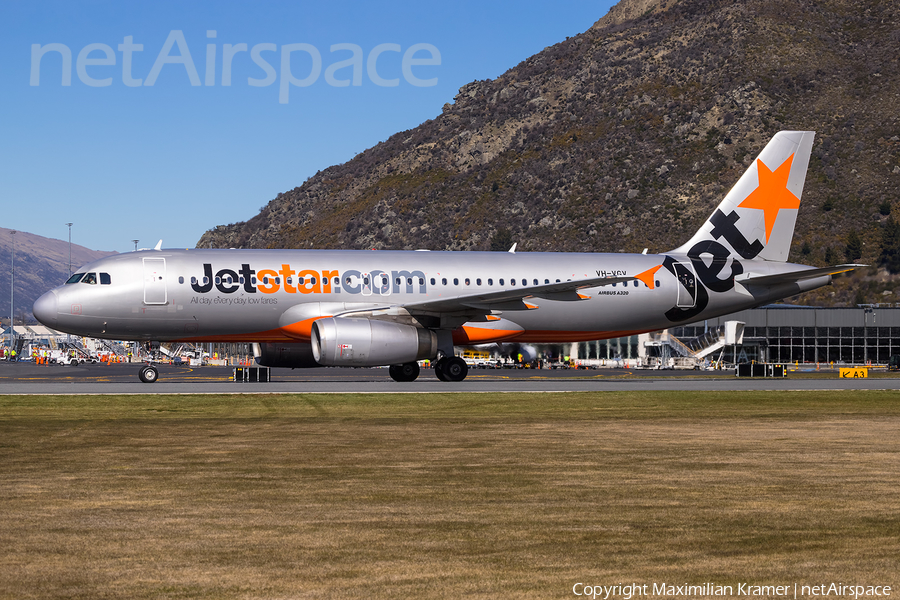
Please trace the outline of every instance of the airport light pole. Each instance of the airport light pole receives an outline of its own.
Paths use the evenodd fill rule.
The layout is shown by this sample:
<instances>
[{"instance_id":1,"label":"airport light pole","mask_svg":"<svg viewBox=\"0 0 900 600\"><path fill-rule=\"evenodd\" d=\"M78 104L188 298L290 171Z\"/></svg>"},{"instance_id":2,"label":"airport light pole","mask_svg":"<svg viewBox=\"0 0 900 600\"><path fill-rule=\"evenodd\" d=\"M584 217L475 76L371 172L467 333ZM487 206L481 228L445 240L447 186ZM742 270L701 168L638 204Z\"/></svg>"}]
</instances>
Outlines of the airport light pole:
<instances>
[{"instance_id":1,"label":"airport light pole","mask_svg":"<svg viewBox=\"0 0 900 600\"><path fill-rule=\"evenodd\" d=\"M71 230L73 223L70 222L65 224L68 226L69 242L69 275L71 278L72 272L72 249Z\"/></svg>"},{"instance_id":2,"label":"airport light pole","mask_svg":"<svg viewBox=\"0 0 900 600\"><path fill-rule=\"evenodd\" d=\"M11 230L12 249L11 260L11 286L10 291L11 295L10 308L10 327L9 331L10 335L9 356L11 359L14 346L15 333L14 330L14 270L15 248L15 238L16 230Z\"/></svg>"},{"instance_id":3,"label":"airport light pole","mask_svg":"<svg viewBox=\"0 0 900 600\"><path fill-rule=\"evenodd\" d=\"M138 239L133 239L132 241L134 244L134 250L137 251L137 245L139 241Z\"/></svg>"}]
</instances>

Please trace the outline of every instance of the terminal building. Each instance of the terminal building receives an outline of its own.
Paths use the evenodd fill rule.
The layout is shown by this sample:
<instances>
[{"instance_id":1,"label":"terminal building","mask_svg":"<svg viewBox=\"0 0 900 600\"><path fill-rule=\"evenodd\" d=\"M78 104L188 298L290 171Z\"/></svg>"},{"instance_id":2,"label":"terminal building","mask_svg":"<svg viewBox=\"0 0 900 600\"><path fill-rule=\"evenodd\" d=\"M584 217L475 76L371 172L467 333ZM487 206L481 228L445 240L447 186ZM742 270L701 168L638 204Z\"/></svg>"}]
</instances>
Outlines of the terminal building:
<instances>
[{"instance_id":1,"label":"terminal building","mask_svg":"<svg viewBox=\"0 0 900 600\"><path fill-rule=\"evenodd\" d=\"M851 308L828 308L785 305L771 305L672 328L668 331L572 345L568 350L575 360L627 361L631 365L659 364L669 359L687 358L700 362L723 357L726 362L806 363L860 365L874 364L887 365L892 355L900 355L900 307L892 305L874 305ZM743 323L741 343L726 339L726 321Z\"/></svg>"}]
</instances>

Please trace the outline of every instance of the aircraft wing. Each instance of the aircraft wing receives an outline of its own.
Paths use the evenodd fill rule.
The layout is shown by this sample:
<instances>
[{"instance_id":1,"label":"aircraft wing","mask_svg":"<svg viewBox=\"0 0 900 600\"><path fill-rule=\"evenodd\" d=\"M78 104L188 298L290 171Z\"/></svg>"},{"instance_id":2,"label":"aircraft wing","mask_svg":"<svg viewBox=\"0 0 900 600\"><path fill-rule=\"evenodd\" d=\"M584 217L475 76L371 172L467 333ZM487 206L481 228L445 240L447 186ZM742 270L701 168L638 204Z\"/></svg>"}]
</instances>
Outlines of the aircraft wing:
<instances>
[{"instance_id":1,"label":"aircraft wing","mask_svg":"<svg viewBox=\"0 0 900 600\"><path fill-rule=\"evenodd\" d=\"M769 275L755 275L751 273L742 274L735 277L735 282L744 285L774 285L784 283L793 283L804 280L811 279L827 275L833 275L851 271L857 268L869 266L861 264L843 264L834 266L821 268L814 268Z\"/></svg>"},{"instance_id":2,"label":"aircraft wing","mask_svg":"<svg viewBox=\"0 0 900 600\"><path fill-rule=\"evenodd\" d=\"M406 304L402 307L412 313L441 313L476 310L488 313L493 310L526 310L532 307L524 301L529 298L540 298L567 301L583 300L590 297L578 293L579 290L635 280L633 276L625 277L599 277L532 286L525 286L501 291L469 294L440 298Z\"/></svg>"}]
</instances>

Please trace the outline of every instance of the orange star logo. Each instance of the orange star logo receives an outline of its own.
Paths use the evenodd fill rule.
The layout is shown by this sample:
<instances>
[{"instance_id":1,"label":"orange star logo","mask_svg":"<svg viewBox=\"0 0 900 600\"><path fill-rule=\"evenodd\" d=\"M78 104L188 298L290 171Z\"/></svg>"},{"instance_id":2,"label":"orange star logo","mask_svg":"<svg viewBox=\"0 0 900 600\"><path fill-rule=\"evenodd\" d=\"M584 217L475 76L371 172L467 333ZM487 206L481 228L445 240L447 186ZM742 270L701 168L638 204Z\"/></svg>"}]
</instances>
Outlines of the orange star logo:
<instances>
[{"instance_id":1,"label":"orange star logo","mask_svg":"<svg viewBox=\"0 0 900 600\"><path fill-rule=\"evenodd\" d=\"M794 155L792 153L775 171L771 171L761 160L757 160L759 186L737 206L747 208L764 210L764 216L767 244L780 209L799 209L800 199L786 188Z\"/></svg>"}]
</instances>

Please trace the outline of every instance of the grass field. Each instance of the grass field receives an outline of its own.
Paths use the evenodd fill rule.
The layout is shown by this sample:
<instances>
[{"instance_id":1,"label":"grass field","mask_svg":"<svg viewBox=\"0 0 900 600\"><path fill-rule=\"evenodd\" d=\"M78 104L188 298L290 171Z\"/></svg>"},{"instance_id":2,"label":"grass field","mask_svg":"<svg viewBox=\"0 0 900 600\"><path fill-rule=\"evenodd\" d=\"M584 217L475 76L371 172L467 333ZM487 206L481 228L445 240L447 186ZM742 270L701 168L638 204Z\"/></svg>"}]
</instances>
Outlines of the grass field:
<instances>
[{"instance_id":1,"label":"grass field","mask_svg":"<svg viewBox=\"0 0 900 600\"><path fill-rule=\"evenodd\" d=\"M211 396L94 396L0 397L0 598L570 598L575 584L657 583L845 584L900 585L900 394L894 392L672 393Z\"/></svg>"}]
</instances>

